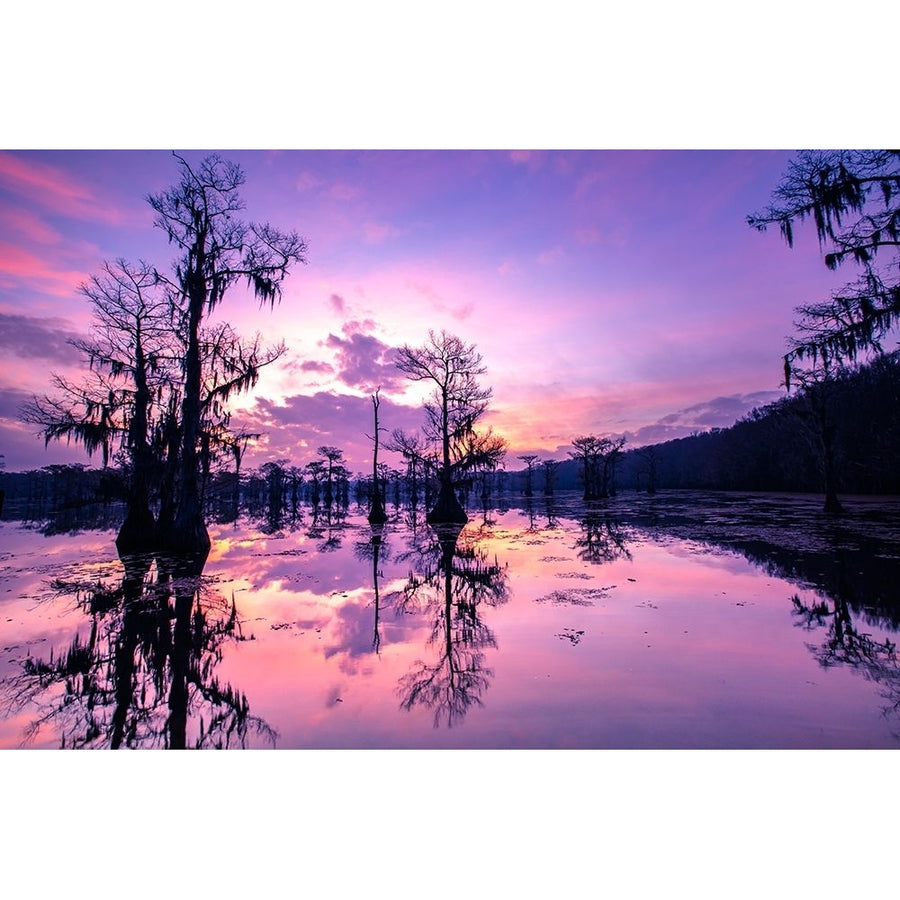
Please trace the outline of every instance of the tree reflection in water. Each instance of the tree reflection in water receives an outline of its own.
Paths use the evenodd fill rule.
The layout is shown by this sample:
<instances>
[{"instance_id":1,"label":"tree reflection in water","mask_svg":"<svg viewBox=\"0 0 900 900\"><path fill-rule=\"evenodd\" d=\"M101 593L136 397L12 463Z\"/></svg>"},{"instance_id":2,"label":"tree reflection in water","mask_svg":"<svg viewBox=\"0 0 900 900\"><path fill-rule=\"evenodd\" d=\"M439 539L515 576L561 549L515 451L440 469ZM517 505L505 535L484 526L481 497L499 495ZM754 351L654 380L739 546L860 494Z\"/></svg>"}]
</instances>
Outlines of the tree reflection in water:
<instances>
[{"instance_id":1,"label":"tree reflection in water","mask_svg":"<svg viewBox=\"0 0 900 900\"><path fill-rule=\"evenodd\" d=\"M808 645L821 667L847 666L860 671L865 679L880 686L882 698L887 701L882 711L886 715L897 714L900 710L900 662L897 657L897 644L887 638L879 641L869 633L860 631L853 619L850 598L842 591L813 603L804 603L796 593L792 598L793 608L792 613L807 630L825 628L825 636L819 646Z\"/></svg>"},{"instance_id":2,"label":"tree reflection in water","mask_svg":"<svg viewBox=\"0 0 900 900\"><path fill-rule=\"evenodd\" d=\"M398 686L401 708L408 711L419 705L434 711L434 726L439 727L444 721L449 728L461 722L472 705L482 706L482 696L489 686L494 671L485 665L485 648L498 648L494 634L480 618L479 605L498 606L509 599L506 567L487 561L486 553L474 543L458 544L461 525L431 526L402 559L410 561L411 569L406 585L391 597L399 613L421 613L432 617L433 622L428 644L437 650L436 660L428 663L418 658L409 672L401 678Z\"/></svg>"},{"instance_id":3,"label":"tree reflection in water","mask_svg":"<svg viewBox=\"0 0 900 900\"><path fill-rule=\"evenodd\" d=\"M390 555L389 547L385 537L385 530L383 524L370 525L371 536L369 541L358 541L355 547L355 557L362 561L370 561L372 565L372 572L374 616L372 649L377 655L380 651L381 644L380 619L380 610L381 602L379 588L379 578L381 574L380 564L388 559Z\"/></svg>"},{"instance_id":4,"label":"tree reflection in water","mask_svg":"<svg viewBox=\"0 0 900 900\"><path fill-rule=\"evenodd\" d=\"M580 518L581 533L575 542L578 558L584 561L597 564L611 562L621 558L631 560L631 554L627 547L627 538L623 525L607 512L592 510Z\"/></svg>"},{"instance_id":5,"label":"tree reflection in water","mask_svg":"<svg viewBox=\"0 0 900 900\"><path fill-rule=\"evenodd\" d=\"M273 746L277 735L264 721L251 715L247 696L215 676L225 640L243 640L235 604L210 589L201 576L206 558L139 556L122 556L124 574L120 585L53 582L58 595L72 594L78 607L89 616L90 628L86 640L77 633L66 651L47 660L27 657L20 673L7 681L3 688L10 709L22 710L36 705L40 713L30 724L25 743L32 741L44 726L52 723L59 731L62 748L207 748L244 747L251 731Z\"/></svg>"},{"instance_id":6,"label":"tree reflection in water","mask_svg":"<svg viewBox=\"0 0 900 900\"><path fill-rule=\"evenodd\" d=\"M326 506L324 510L317 504L312 507L312 519L306 533L311 538L318 541L317 549L321 553L332 552L341 548L343 533L346 527L347 510L343 507Z\"/></svg>"}]
</instances>

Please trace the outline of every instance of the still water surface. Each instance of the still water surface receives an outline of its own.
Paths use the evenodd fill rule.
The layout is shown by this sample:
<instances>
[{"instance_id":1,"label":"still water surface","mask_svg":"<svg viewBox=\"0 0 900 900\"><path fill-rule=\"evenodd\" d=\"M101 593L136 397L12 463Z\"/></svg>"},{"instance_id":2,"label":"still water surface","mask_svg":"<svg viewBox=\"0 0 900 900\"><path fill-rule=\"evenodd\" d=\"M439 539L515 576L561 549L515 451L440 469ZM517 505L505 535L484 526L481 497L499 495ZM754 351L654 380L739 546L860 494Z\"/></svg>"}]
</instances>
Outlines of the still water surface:
<instances>
[{"instance_id":1,"label":"still water surface","mask_svg":"<svg viewBox=\"0 0 900 900\"><path fill-rule=\"evenodd\" d=\"M671 494L651 498L631 494L588 510L574 494L517 508L476 512L462 531L437 531L400 510L379 530L367 525L363 509L339 515L306 507L277 524L248 520L212 525L213 549L202 570L154 558L117 558L114 529L58 531L51 523L0 522L0 747L544 748L892 748L900 746L900 669L895 644L900 618L900 499L850 498L845 520L822 516L819 497Z\"/></svg>"}]
</instances>

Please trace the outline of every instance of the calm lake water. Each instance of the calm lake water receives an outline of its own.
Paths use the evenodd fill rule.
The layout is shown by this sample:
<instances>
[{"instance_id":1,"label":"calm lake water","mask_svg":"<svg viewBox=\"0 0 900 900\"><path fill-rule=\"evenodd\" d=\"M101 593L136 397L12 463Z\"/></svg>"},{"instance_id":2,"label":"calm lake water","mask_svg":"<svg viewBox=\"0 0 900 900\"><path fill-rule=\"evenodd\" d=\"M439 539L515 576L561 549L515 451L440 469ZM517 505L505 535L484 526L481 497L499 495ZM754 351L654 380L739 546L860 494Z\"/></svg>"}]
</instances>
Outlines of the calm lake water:
<instances>
[{"instance_id":1,"label":"calm lake water","mask_svg":"<svg viewBox=\"0 0 900 900\"><path fill-rule=\"evenodd\" d=\"M900 498L848 498L848 516L836 521L821 514L819 497L734 494L661 493L654 498L630 493L588 509L575 494L502 510L470 511L470 521L459 533L435 530L401 510L381 529L370 528L361 509L335 516L306 507L276 523L247 519L210 526L214 547L200 572L164 559L117 558L114 527L80 530L77 522L0 522L0 747L550 748L894 748L900 746L900 668L895 645L900 618Z\"/></svg>"}]
</instances>

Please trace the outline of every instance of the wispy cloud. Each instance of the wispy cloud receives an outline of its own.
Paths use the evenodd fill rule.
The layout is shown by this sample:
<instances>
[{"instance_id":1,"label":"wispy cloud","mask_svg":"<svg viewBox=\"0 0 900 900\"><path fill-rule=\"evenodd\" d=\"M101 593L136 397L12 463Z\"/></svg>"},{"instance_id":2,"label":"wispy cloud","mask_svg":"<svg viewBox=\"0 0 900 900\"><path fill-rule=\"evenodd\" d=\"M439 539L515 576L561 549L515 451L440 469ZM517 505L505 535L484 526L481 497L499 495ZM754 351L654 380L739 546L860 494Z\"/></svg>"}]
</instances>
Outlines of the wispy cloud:
<instances>
[{"instance_id":1,"label":"wispy cloud","mask_svg":"<svg viewBox=\"0 0 900 900\"><path fill-rule=\"evenodd\" d=\"M475 304L471 302L460 304L453 304L445 301L443 295L428 284L421 282L409 282L409 286L414 290L429 299L435 311L447 314L457 321L461 322L469 318L475 310Z\"/></svg>"},{"instance_id":2,"label":"wispy cloud","mask_svg":"<svg viewBox=\"0 0 900 900\"><path fill-rule=\"evenodd\" d=\"M313 190L321 186L322 182L316 175L309 171L302 171L297 177L295 183L297 190L302 193Z\"/></svg>"},{"instance_id":3,"label":"wispy cloud","mask_svg":"<svg viewBox=\"0 0 900 900\"><path fill-rule=\"evenodd\" d=\"M339 201L351 201L361 196L362 192L360 188L347 182L340 181L331 185L326 191L327 194L331 199Z\"/></svg>"},{"instance_id":4,"label":"wispy cloud","mask_svg":"<svg viewBox=\"0 0 900 900\"><path fill-rule=\"evenodd\" d=\"M24 158L11 152L0 152L0 183L5 189L25 197L56 213L79 219L117 224L123 221L121 211L105 202L88 186L55 166L29 158Z\"/></svg>"},{"instance_id":5,"label":"wispy cloud","mask_svg":"<svg viewBox=\"0 0 900 900\"><path fill-rule=\"evenodd\" d=\"M509 151L509 158L514 164L524 166L534 171L542 167L547 155L547 151L541 150L534 150L521 149Z\"/></svg>"},{"instance_id":6,"label":"wispy cloud","mask_svg":"<svg viewBox=\"0 0 900 900\"><path fill-rule=\"evenodd\" d=\"M364 240L370 244L380 244L401 234L400 230L391 224L383 222L371 222L364 222L363 228Z\"/></svg>"},{"instance_id":7,"label":"wispy cloud","mask_svg":"<svg viewBox=\"0 0 900 900\"><path fill-rule=\"evenodd\" d=\"M685 408L662 417L656 422L627 433L629 445L639 446L666 441L717 428L727 428L756 408L761 407L773 402L784 394L777 391L758 391L752 393L718 397Z\"/></svg>"},{"instance_id":8,"label":"wispy cloud","mask_svg":"<svg viewBox=\"0 0 900 900\"><path fill-rule=\"evenodd\" d=\"M0 206L0 233L10 236L14 235L19 243L25 242L45 246L51 246L59 244L64 240L60 232L32 210L10 206L4 207Z\"/></svg>"},{"instance_id":9,"label":"wispy cloud","mask_svg":"<svg viewBox=\"0 0 900 900\"><path fill-rule=\"evenodd\" d=\"M559 261L565 257L565 251L561 246L557 245L541 253L537 257L538 263L542 265L551 265Z\"/></svg>"},{"instance_id":10,"label":"wispy cloud","mask_svg":"<svg viewBox=\"0 0 900 900\"><path fill-rule=\"evenodd\" d=\"M8 289L23 287L31 291L37 290L59 297L74 298L79 286L87 279L82 271L55 268L49 257L32 253L20 247L7 243L0 243L0 284Z\"/></svg>"}]
</instances>

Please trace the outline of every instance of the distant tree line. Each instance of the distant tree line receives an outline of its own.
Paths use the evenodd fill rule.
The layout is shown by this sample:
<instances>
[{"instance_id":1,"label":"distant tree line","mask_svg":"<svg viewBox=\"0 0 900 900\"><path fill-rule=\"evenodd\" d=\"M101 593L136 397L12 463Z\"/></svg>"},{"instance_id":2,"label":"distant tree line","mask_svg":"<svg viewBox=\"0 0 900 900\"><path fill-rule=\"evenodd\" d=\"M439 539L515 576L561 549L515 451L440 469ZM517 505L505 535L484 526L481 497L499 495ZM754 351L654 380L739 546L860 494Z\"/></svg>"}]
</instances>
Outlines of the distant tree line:
<instances>
[{"instance_id":1,"label":"distant tree line","mask_svg":"<svg viewBox=\"0 0 900 900\"><path fill-rule=\"evenodd\" d=\"M739 490L825 493L826 477L841 493L900 493L900 353L881 356L868 364L843 369L827 380L803 387L774 403L754 410L732 426L626 451L623 440L586 435L574 439L570 460L542 460L533 453L519 457L527 465L520 471L506 471L495 461L456 477L454 483L463 504L499 504L504 497L541 496L576 490L591 501L604 501L623 489L653 492L666 489ZM322 445L305 463L281 458L243 473L221 457L208 474L205 492L207 508L218 522L235 518L244 509L278 527L304 504L327 511L355 505L369 510L376 494L386 509L432 509L442 494L441 472L421 453L407 453L400 468L377 463L377 475L351 471L340 448ZM55 511L128 498L130 487L128 466L93 469L80 465L55 465L29 472L3 472L0 476L7 501L7 517L20 516L23 509Z\"/></svg>"},{"instance_id":2,"label":"distant tree line","mask_svg":"<svg viewBox=\"0 0 900 900\"><path fill-rule=\"evenodd\" d=\"M900 493L900 359L894 353L852 369L844 369L826 381L809 386L770 405L755 410L732 426L626 452L622 462L622 482L628 487L650 491L667 488L727 490L866 493Z\"/></svg>"}]
</instances>

